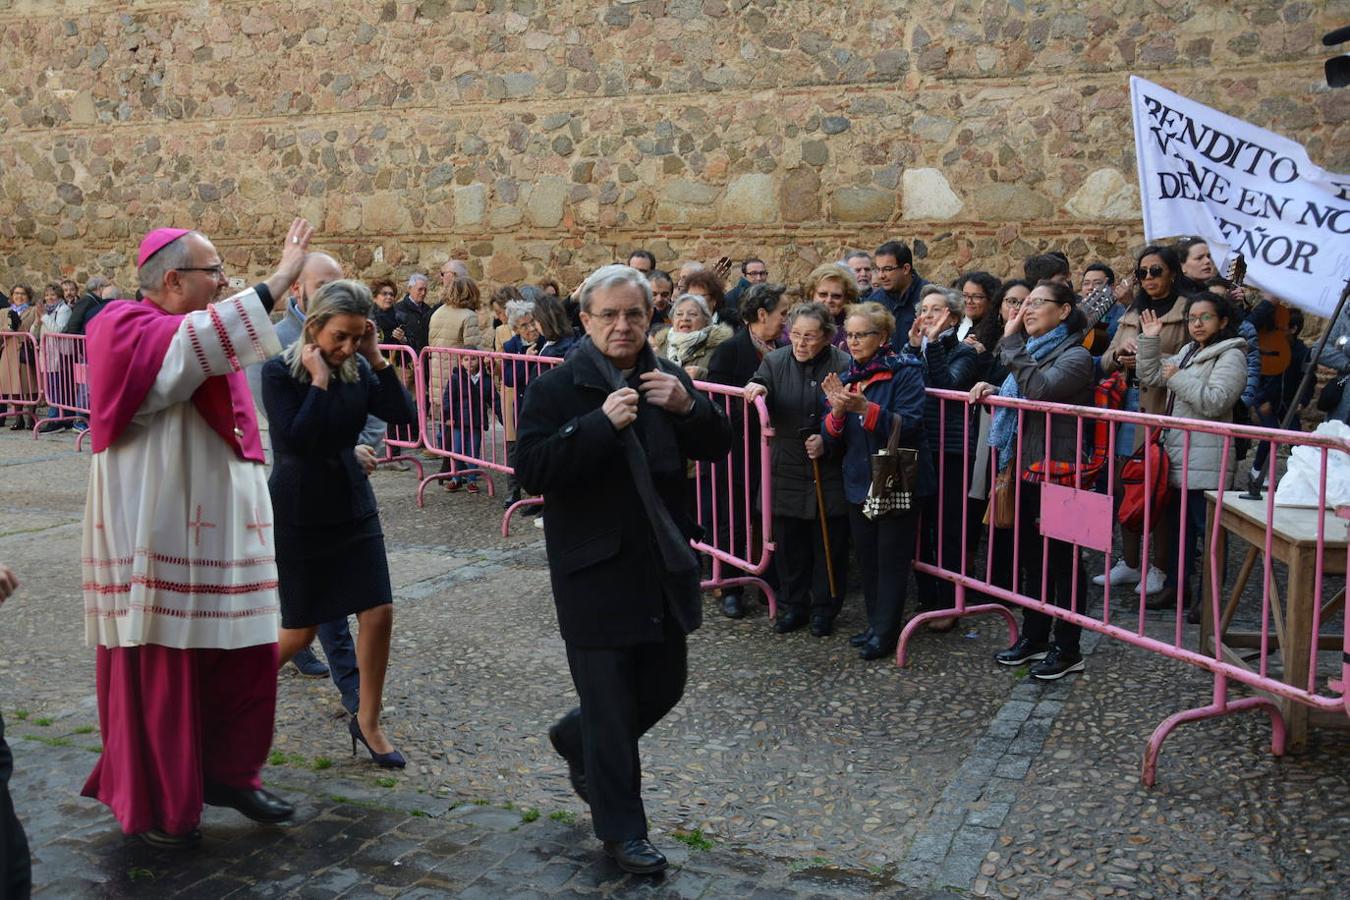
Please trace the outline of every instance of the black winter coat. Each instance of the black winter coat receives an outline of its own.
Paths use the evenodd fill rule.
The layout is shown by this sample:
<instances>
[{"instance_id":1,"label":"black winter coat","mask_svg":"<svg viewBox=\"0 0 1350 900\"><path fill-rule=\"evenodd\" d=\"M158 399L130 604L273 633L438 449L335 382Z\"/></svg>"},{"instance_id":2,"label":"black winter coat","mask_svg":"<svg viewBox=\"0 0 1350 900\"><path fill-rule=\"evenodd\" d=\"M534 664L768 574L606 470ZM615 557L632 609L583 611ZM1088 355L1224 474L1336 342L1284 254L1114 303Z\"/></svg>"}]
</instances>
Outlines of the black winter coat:
<instances>
[{"instance_id":1,"label":"black winter coat","mask_svg":"<svg viewBox=\"0 0 1350 900\"><path fill-rule=\"evenodd\" d=\"M982 367L980 357L974 348L956 339L956 330L952 329L946 332L935 341L930 341L922 351L906 343L904 353L921 357L926 365L925 384L926 388L968 392L978 380ZM971 426L967 432L964 422L971 407L964 402L944 401L930 394L925 401L925 430L931 451L959 455L964 453L963 440L973 449L978 433L978 420L971 416Z\"/></svg>"},{"instance_id":2,"label":"black winter coat","mask_svg":"<svg viewBox=\"0 0 1350 900\"><path fill-rule=\"evenodd\" d=\"M702 602L697 565L686 573L668 574L617 433L601 407L611 390L588 354L574 353L564 363L535 377L526 390L515 449L515 471L524 490L545 496L544 526L553 594L562 636L566 642L585 647L618 647L663 641L664 617L672 614L686 634L701 625ZM642 401L634 427L647 452L655 489L682 534L693 539L702 534L688 514L687 459L715 461L727 457L732 435L726 415L707 396L697 392L681 367L659 358L646 347L630 382L657 366L679 378L696 402L691 413L681 418ZM676 448L659 448L659 435L673 433Z\"/></svg>"},{"instance_id":3,"label":"black winter coat","mask_svg":"<svg viewBox=\"0 0 1350 900\"><path fill-rule=\"evenodd\" d=\"M436 308L425 304L421 304L406 295L394 308L396 323L404 328L405 343L418 353L427 346L430 319Z\"/></svg>"},{"instance_id":4,"label":"black winter coat","mask_svg":"<svg viewBox=\"0 0 1350 900\"><path fill-rule=\"evenodd\" d=\"M828 409L820 383L829 374L847 372L852 358L835 346L829 346L806 364L797 362L790 347L780 348L765 356L753 379L767 388L766 402L775 434L771 447L773 480L773 515L813 520L818 516L813 469L800 433L803 428L818 434ZM824 456L819 461L827 516L847 515L841 466L842 454Z\"/></svg>"}]
</instances>

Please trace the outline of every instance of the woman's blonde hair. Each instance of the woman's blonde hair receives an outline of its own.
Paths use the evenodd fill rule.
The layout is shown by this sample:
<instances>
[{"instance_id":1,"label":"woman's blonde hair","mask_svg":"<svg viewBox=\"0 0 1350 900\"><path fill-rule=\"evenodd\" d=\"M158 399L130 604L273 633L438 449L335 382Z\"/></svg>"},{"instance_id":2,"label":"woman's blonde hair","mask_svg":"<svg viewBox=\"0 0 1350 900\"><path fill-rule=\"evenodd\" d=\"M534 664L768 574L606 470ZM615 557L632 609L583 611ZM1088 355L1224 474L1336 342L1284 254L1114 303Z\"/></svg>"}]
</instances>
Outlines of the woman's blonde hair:
<instances>
[{"instance_id":1,"label":"woman's blonde hair","mask_svg":"<svg viewBox=\"0 0 1350 900\"><path fill-rule=\"evenodd\" d=\"M879 303L872 301L849 305L845 310L845 322L849 318L857 316L868 319L874 328L881 332L888 338L895 334L896 321L892 313Z\"/></svg>"},{"instance_id":2,"label":"woman's blonde hair","mask_svg":"<svg viewBox=\"0 0 1350 900\"><path fill-rule=\"evenodd\" d=\"M481 294L476 282L465 276L458 276L450 284L444 302L451 307L470 310L478 310L480 304Z\"/></svg>"},{"instance_id":3,"label":"woman's blonde hair","mask_svg":"<svg viewBox=\"0 0 1350 900\"><path fill-rule=\"evenodd\" d=\"M803 302L810 302L815 301L815 293L821 281L828 279L837 279L843 284L845 295L844 302L846 306L856 304L859 299L859 291L856 279L851 270L834 262L830 262L818 266L811 271L803 285Z\"/></svg>"},{"instance_id":4,"label":"woman's blonde hair","mask_svg":"<svg viewBox=\"0 0 1350 900\"><path fill-rule=\"evenodd\" d=\"M354 315L369 320L373 312L374 306L370 290L360 281L346 279L326 283L310 299L303 328L299 337L283 351L282 357L294 378L301 383L310 383L311 377L303 362L303 347L333 318L340 315ZM343 382L356 383L360 378L358 355L353 353L333 373Z\"/></svg>"}]
</instances>

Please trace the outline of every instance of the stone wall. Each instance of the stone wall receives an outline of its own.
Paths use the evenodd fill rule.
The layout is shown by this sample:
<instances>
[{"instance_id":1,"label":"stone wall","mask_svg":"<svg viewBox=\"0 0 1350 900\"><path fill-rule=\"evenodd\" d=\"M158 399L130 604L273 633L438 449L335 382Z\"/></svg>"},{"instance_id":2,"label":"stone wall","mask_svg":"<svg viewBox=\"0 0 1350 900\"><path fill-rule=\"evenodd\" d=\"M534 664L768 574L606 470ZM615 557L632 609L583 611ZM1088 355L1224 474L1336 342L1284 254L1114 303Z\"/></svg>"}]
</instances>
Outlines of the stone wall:
<instances>
[{"instance_id":1,"label":"stone wall","mask_svg":"<svg viewBox=\"0 0 1350 900\"><path fill-rule=\"evenodd\" d=\"M215 239L234 275L263 275L293 214L320 223L322 243L362 276L435 270L448 255L465 257L474 274L495 282L551 274L570 285L593 266L646 245L666 264L678 257L765 256L775 277L798 278L817 262L895 236L915 243L923 274L944 279L971 265L1008 273L1029 252L1059 246L1076 259L1121 260L1140 236L1126 81L1131 71L1303 142L1315 160L1333 170L1350 171L1350 92L1324 88L1320 34L1350 20L1350 1L1212 0L946 0L828 3L813 0L621 0L608 6L571 0L193 0L0 0L0 283L106 273L130 282L134 245L146 228L166 224L198 227Z\"/></svg>"}]
</instances>

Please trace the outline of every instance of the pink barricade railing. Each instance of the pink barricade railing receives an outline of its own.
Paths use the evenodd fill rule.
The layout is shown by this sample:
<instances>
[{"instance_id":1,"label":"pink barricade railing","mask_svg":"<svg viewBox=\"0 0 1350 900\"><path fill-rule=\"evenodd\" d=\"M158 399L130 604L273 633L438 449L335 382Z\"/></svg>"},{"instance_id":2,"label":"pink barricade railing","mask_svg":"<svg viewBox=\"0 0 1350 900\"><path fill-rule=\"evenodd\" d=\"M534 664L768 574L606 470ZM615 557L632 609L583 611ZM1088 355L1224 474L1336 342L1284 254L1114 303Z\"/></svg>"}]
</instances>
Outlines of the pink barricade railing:
<instances>
[{"instance_id":1,"label":"pink barricade railing","mask_svg":"<svg viewBox=\"0 0 1350 900\"><path fill-rule=\"evenodd\" d=\"M85 337L80 334L42 334L38 364L38 368L43 387L43 393L48 407L58 411L58 417L39 420L33 431L35 439L44 424L61 423L88 422L89 410L88 371ZM86 432L81 430L76 437L76 450L81 448Z\"/></svg>"},{"instance_id":2,"label":"pink barricade railing","mask_svg":"<svg viewBox=\"0 0 1350 900\"><path fill-rule=\"evenodd\" d=\"M726 460L696 465L697 520L704 531L704 539L692 545L711 559L711 576L702 585L704 589L755 584L768 601L770 618L777 616L775 590L760 576L768 569L775 548L772 539L772 498L770 444L773 432L762 396L747 404L743 388L698 381L695 386L721 407L733 424L733 449Z\"/></svg>"},{"instance_id":3,"label":"pink barricade railing","mask_svg":"<svg viewBox=\"0 0 1350 900\"><path fill-rule=\"evenodd\" d=\"M448 470L423 476L419 484L417 499L419 507L424 505L426 487L435 482L456 479L456 483L475 484L481 474L489 496L497 495L493 473L513 477L510 454L526 385L542 371L562 362L555 358L457 348L426 347L420 357L422 388L418 395L422 444L430 454L451 461ZM503 515L502 534L508 534L511 516L521 507L543 503L539 498L524 498L510 505Z\"/></svg>"},{"instance_id":4,"label":"pink barricade railing","mask_svg":"<svg viewBox=\"0 0 1350 900\"><path fill-rule=\"evenodd\" d=\"M37 407L43 403L41 380L37 369L38 349L36 338L26 332L0 331L0 415L8 415L16 412L35 416Z\"/></svg>"},{"instance_id":5,"label":"pink barricade railing","mask_svg":"<svg viewBox=\"0 0 1350 900\"><path fill-rule=\"evenodd\" d=\"M420 483L424 475L422 462L416 453L394 453L394 450L417 450L422 447L420 417L419 422L404 426L389 425L384 442L385 454L376 463L381 466L410 464L415 468ZM420 398L425 394L422 385L422 371L417 353L410 347L400 344L381 344L380 349L386 358L396 369L402 382L414 398Z\"/></svg>"},{"instance_id":6,"label":"pink barricade railing","mask_svg":"<svg viewBox=\"0 0 1350 900\"><path fill-rule=\"evenodd\" d=\"M1106 462L1099 471L1078 474L1071 485L1041 484L1039 516L1024 521L1023 494L1033 488L1023 480L1016 481L1017 515L1011 530L978 523L985 506L968 501L978 413L964 393L930 390L941 402L940 418L963 415L963 452L946 454L945 431L934 442L938 466L962 465L961 497L938 496L938 515L961 515L964 534L981 536L987 544L982 557L972 542L963 543L959 559L915 563L915 569L954 582L956 608L917 614L904 628L897 649L897 664L906 665L910 640L927 621L952 615L999 614L1008 621L1010 643L1017 638L1017 623L1004 604L1020 606L1213 673L1212 702L1168 716L1152 733L1143 756L1141 780L1152 786L1162 742L1180 724L1261 708L1272 717L1272 753L1282 756L1288 743L1298 750L1306 733L1309 712L1350 716L1350 621L1344 613L1345 591L1331 592L1327 580L1350 569L1349 506L1336 509L1326 502L1330 454L1350 452L1350 442L1313 434L990 396L977 405L1016 409L1019 436L1032 417L1045 417L1044 465L1049 458L1050 417L1073 421L1080 460L1094 447L1094 433L1106 436L1096 458ZM1189 559L1178 537L1166 544L1203 583L1195 593L1204 617L1198 636L1188 644L1184 628L1186 585L1179 579L1162 625L1146 618L1145 599L1134 586L1102 586L1100 602L1087 587L1082 548L1103 553L1102 573L1113 566L1116 433L1122 424L1143 430L1146 442L1164 428L1181 437L1180 485L1190 485L1191 444L1201 434L1221 443L1219 484L1231 484L1236 467L1238 487L1197 493L1173 487L1174 502L1161 514L1145 510L1140 568L1147 572L1158 518L1176 507L1183 522L1192 503L1206 503L1207 518L1199 558ZM1306 510L1275 506L1273 489L1257 499L1242 498L1247 468L1231 458L1237 441L1271 444L1265 484L1275 485L1279 447L1304 448L1320 471L1314 502ZM1257 556L1263 560L1258 621L1253 632L1238 634L1230 631ZM1047 600L1052 574L1050 540L1071 553L1068 603L1059 607ZM1246 559L1231 580L1225 556L1229 533L1249 546ZM1321 633L1338 610L1343 620L1339 635ZM1232 682L1260 693L1235 699L1228 695ZM1019 563L1029 551L1028 562L1040 561L1039 572L1018 573ZM1276 582L1277 561L1289 577L1283 598ZM1033 461L1024 459L1019 443L1013 464L1020 473ZM972 591L995 601L967 605L967 593ZM995 460L991 458L988 481L993 492ZM1145 494L1152 494L1151 479L1146 476ZM1103 494L1092 490L1100 477Z\"/></svg>"}]
</instances>

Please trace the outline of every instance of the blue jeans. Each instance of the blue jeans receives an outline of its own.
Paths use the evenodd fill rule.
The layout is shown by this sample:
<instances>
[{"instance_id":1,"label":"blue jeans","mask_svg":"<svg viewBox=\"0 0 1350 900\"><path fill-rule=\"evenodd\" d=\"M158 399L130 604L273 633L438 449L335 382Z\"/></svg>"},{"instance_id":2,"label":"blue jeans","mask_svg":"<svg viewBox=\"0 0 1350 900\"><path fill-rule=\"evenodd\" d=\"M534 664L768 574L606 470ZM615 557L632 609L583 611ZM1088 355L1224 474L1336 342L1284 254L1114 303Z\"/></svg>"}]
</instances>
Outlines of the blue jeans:
<instances>
[{"instance_id":1,"label":"blue jeans","mask_svg":"<svg viewBox=\"0 0 1350 900\"><path fill-rule=\"evenodd\" d=\"M458 453L481 460L482 439L483 435L481 431L459 428L454 428L452 432L452 452ZM466 482L475 482L477 478L477 473L470 473L463 477ZM463 461L455 460L454 469L462 468L464 465Z\"/></svg>"},{"instance_id":2,"label":"blue jeans","mask_svg":"<svg viewBox=\"0 0 1350 900\"><path fill-rule=\"evenodd\" d=\"M343 705L350 713L355 714L359 707L359 673L353 640L346 617L318 625L317 634L327 660L332 680L340 692Z\"/></svg>"}]
</instances>

